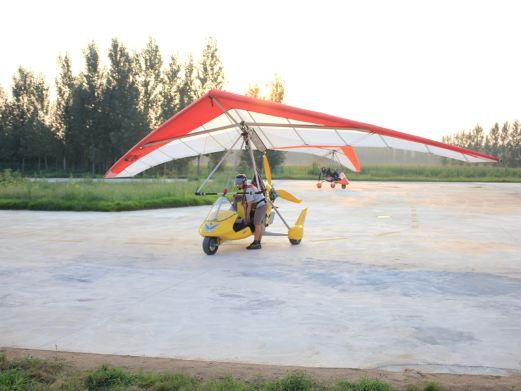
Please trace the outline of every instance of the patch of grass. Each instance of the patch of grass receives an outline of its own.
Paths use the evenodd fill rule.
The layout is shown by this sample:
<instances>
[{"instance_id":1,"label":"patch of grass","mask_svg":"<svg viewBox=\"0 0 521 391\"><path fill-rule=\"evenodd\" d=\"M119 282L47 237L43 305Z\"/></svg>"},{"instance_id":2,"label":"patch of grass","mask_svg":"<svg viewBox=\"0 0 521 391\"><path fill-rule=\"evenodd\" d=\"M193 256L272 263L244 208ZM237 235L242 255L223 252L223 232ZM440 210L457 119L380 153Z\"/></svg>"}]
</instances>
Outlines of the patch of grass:
<instances>
[{"instance_id":1,"label":"patch of grass","mask_svg":"<svg viewBox=\"0 0 521 391\"><path fill-rule=\"evenodd\" d=\"M311 378L303 373L298 372L294 372L281 379L268 383L264 389L267 391L320 391L322 388Z\"/></svg>"},{"instance_id":2,"label":"patch of grass","mask_svg":"<svg viewBox=\"0 0 521 391\"><path fill-rule=\"evenodd\" d=\"M466 182L470 181L487 182L521 182L521 168L513 168L494 165L474 165L468 164L464 165L452 164L454 165L420 166L393 165L371 166L363 166L360 173L351 172L346 169L344 170L349 180L378 181L430 181L453 182ZM274 178L279 179L305 179L314 180L318 178L319 172L319 167L317 165L310 168L305 166L296 167L286 166L278 167L273 174Z\"/></svg>"},{"instance_id":3,"label":"patch of grass","mask_svg":"<svg viewBox=\"0 0 521 391\"><path fill-rule=\"evenodd\" d=\"M377 379L362 379L358 382L340 381L333 387L333 391L396 391L396 389L389 384L381 381Z\"/></svg>"},{"instance_id":4,"label":"patch of grass","mask_svg":"<svg viewBox=\"0 0 521 391\"><path fill-rule=\"evenodd\" d=\"M33 358L24 358L20 360L12 361L8 361L4 356L0 356L0 391L12 391L33 389L41 387L46 387L54 383L62 374L64 369L62 364Z\"/></svg>"},{"instance_id":5,"label":"patch of grass","mask_svg":"<svg viewBox=\"0 0 521 391\"><path fill-rule=\"evenodd\" d=\"M141 388L157 391L169 391L173 390L178 391L190 391L196 389L197 383L196 379L188 375L180 373L171 374L167 373L159 373L139 372L135 377L135 384Z\"/></svg>"},{"instance_id":6,"label":"patch of grass","mask_svg":"<svg viewBox=\"0 0 521 391\"><path fill-rule=\"evenodd\" d=\"M291 373L282 378L268 381L259 378L249 383L231 376L204 381L183 373L170 373L132 372L125 369L112 367L105 364L93 370L81 371L60 363L30 358L10 361L0 354L0 391L45 390L140 390L163 391L393 391L398 390L391 385L376 379L362 379L357 382L340 381L333 385L327 385L319 383L304 373L298 372ZM442 391L441 387L435 383L427 383L423 388L413 385L407 386L407 391Z\"/></svg>"},{"instance_id":7,"label":"patch of grass","mask_svg":"<svg viewBox=\"0 0 521 391\"><path fill-rule=\"evenodd\" d=\"M109 367L109 366L105 364L94 370L88 372L84 382L85 387L89 390L108 390L124 386L129 386L135 383L134 376L127 371L122 369Z\"/></svg>"},{"instance_id":8,"label":"patch of grass","mask_svg":"<svg viewBox=\"0 0 521 391\"><path fill-rule=\"evenodd\" d=\"M23 181L7 182L0 186L0 209L20 209L54 211L126 211L159 208L166 208L187 206L206 205L212 204L216 197L193 195L198 184L194 182L167 182L159 180L148 180L129 182L110 183L88 180L55 183L51 182L21 180Z\"/></svg>"}]
</instances>

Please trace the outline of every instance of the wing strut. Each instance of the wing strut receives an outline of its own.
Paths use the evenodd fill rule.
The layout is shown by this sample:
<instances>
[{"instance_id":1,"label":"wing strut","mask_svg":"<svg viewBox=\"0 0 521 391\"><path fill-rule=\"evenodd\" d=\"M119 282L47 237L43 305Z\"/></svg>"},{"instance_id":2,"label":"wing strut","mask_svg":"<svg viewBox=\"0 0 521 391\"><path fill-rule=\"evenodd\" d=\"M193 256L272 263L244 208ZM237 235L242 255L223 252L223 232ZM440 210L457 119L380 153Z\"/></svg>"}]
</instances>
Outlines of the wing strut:
<instances>
[{"instance_id":1,"label":"wing strut","mask_svg":"<svg viewBox=\"0 0 521 391\"><path fill-rule=\"evenodd\" d=\"M204 187L211 177L217 170L230 153L233 149L233 148L243 137L242 133L232 145L229 149L226 150L226 152L218 163L208 176L203 182L197 190L195 194L197 195L201 195L201 191L203 187Z\"/></svg>"}]
</instances>

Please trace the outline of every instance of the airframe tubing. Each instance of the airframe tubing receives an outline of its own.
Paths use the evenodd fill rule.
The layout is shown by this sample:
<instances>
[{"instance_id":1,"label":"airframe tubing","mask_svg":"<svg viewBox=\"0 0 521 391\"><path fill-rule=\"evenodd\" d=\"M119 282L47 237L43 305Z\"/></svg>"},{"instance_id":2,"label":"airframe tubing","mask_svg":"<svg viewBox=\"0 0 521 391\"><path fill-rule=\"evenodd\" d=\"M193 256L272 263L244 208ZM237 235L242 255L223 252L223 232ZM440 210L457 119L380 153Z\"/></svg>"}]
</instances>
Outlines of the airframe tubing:
<instances>
[{"instance_id":1,"label":"airframe tubing","mask_svg":"<svg viewBox=\"0 0 521 391\"><path fill-rule=\"evenodd\" d=\"M234 122L236 123L240 130L246 133L246 136L241 135L241 137L244 137L246 146L249 152L250 157L254 170L257 185L260 185L259 178L254 157L250 142L250 136L249 132L254 131L246 125L238 123L233 116L229 113L224 108L216 98L212 97L212 99L226 116ZM290 227L284 219L273 203L269 197L269 195L265 194L265 198L272 206L272 210L274 210L280 218L289 231ZM218 166L213 170L215 171ZM201 188L204 186L202 184ZM209 179L208 178L205 182Z\"/></svg>"},{"instance_id":2,"label":"airframe tubing","mask_svg":"<svg viewBox=\"0 0 521 391\"><path fill-rule=\"evenodd\" d=\"M251 147L250 139L251 135L252 129L242 123L240 123L226 110L224 108L219 101L215 97L211 97L212 101L214 101L221 110L231 121L235 123L237 127L241 130L243 138L244 136L246 146L250 154L250 156L254 170L257 185L260 186L259 178L254 157Z\"/></svg>"},{"instance_id":3,"label":"airframe tubing","mask_svg":"<svg viewBox=\"0 0 521 391\"><path fill-rule=\"evenodd\" d=\"M233 148L242 137L242 133L232 145L226 152L216 166L211 172L198 189L197 188L196 194L199 193L209 180L210 178L217 170L228 155L233 149Z\"/></svg>"}]
</instances>

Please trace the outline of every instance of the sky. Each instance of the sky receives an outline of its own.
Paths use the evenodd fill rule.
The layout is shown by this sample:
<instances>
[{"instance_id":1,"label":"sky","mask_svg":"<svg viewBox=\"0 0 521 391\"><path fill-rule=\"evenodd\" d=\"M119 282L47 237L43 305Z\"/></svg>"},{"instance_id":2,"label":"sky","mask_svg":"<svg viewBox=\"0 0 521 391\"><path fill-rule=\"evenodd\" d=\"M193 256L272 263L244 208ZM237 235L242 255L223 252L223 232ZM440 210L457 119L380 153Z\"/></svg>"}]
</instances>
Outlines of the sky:
<instances>
[{"instance_id":1,"label":"sky","mask_svg":"<svg viewBox=\"0 0 521 391\"><path fill-rule=\"evenodd\" d=\"M285 86L285 104L377 125L437 140L446 135L470 129L479 124L486 130L498 122L521 120L521 2L516 0L467 1L463 0L366 0L362 1L304 0L269 0L257 1L235 0L159 1L63 0L8 0L2 2L0 18L0 87L10 90L12 77L19 65L45 75L48 84L53 85L58 71L57 57L68 52L71 56L75 73L83 68L83 50L91 40L97 44L104 62L111 38L118 38L130 51L143 49L150 36L161 48L164 60L174 53L183 61L191 54L198 60L208 37L215 39L226 77L225 90L243 95L250 84L257 83L262 87L278 74Z\"/></svg>"}]
</instances>

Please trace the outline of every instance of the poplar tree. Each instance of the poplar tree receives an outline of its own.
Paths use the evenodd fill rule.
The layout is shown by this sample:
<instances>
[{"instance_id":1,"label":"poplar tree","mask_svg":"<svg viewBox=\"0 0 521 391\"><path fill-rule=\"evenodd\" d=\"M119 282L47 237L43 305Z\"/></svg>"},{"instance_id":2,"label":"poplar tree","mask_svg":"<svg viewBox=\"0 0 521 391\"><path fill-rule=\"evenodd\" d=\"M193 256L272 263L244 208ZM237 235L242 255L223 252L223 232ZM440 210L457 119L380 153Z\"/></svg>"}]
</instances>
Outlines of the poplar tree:
<instances>
[{"instance_id":1,"label":"poplar tree","mask_svg":"<svg viewBox=\"0 0 521 391\"><path fill-rule=\"evenodd\" d=\"M282 103L284 99L284 87L281 79L279 75L277 74L276 74L273 80L269 83L270 91L268 96L266 99L273 102Z\"/></svg>"},{"instance_id":2,"label":"poplar tree","mask_svg":"<svg viewBox=\"0 0 521 391\"><path fill-rule=\"evenodd\" d=\"M222 89L224 82L223 66L219 57L216 42L211 38L206 40L206 45L203 51L201 60L197 72L198 89L197 96L200 97L212 89ZM209 155L209 164L214 167L222 158L227 151L221 151ZM220 169L224 168L222 165ZM198 167L199 165L199 159L198 161Z\"/></svg>"},{"instance_id":3,"label":"poplar tree","mask_svg":"<svg viewBox=\"0 0 521 391\"><path fill-rule=\"evenodd\" d=\"M500 138L500 133L499 124L496 122L494 126L490 129L488 135L490 146L490 152L493 156L497 156L499 152Z\"/></svg>"},{"instance_id":4,"label":"poplar tree","mask_svg":"<svg viewBox=\"0 0 521 391\"><path fill-rule=\"evenodd\" d=\"M60 140L60 144L62 149L61 153L63 161L63 169L67 170L67 155L68 157L67 149L70 144L73 131L73 98L75 86L75 79L72 73L71 61L69 55L67 54L63 57L59 56L58 61L60 68L60 72L55 84L57 96L54 107L53 120L53 130Z\"/></svg>"},{"instance_id":5,"label":"poplar tree","mask_svg":"<svg viewBox=\"0 0 521 391\"><path fill-rule=\"evenodd\" d=\"M258 84L256 83L254 83L249 85L245 95L248 96L259 99L261 99L260 96L260 88Z\"/></svg>"},{"instance_id":6,"label":"poplar tree","mask_svg":"<svg viewBox=\"0 0 521 391\"><path fill-rule=\"evenodd\" d=\"M99 55L98 50L94 42L91 42L84 51L85 67L84 71L80 73L76 84L73 91L72 102L72 125L65 140L66 144L66 157L67 161L72 163L72 168L81 169L90 167L93 173L96 171L96 161L100 159L100 154L108 149L108 139L105 135L104 122L105 118L102 118L102 92L103 74L99 62Z\"/></svg>"},{"instance_id":7,"label":"poplar tree","mask_svg":"<svg viewBox=\"0 0 521 391\"><path fill-rule=\"evenodd\" d=\"M10 156L10 147L9 149L10 143L8 138L7 123L7 98L5 93L2 87L0 85L0 161L7 161Z\"/></svg>"},{"instance_id":8,"label":"poplar tree","mask_svg":"<svg viewBox=\"0 0 521 391\"><path fill-rule=\"evenodd\" d=\"M521 166L521 124L516 119L512 125L510 136L510 148L511 164L514 166Z\"/></svg>"},{"instance_id":9,"label":"poplar tree","mask_svg":"<svg viewBox=\"0 0 521 391\"><path fill-rule=\"evenodd\" d=\"M140 110L147 123L147 130L155 129L161 123L161 88L163 83L162 76L162 68L163 62L159 48L153 39L149 38L145 49L138 54L135 59L138 86L140 94L139 105Z\"/></svg>"},{"instance_id":10,"label":"poplar tree","mask_svg":"<svg viewBox=\"0 0 521 391\"><path fill-rule=\"evenodd\" d=\"M133 62L125 46L116 39L113 39L108 56L110 61L110 65L106 75L105 84L103 92L103 118L106 131L109 135L113 149L112 154L115 160L129 149L148 133L147 130L146 120L138 108L139 102L139 91L136 80L133 66Z\"/></svg>"},{"instance_id":11,"label":"poplar tree","mask_svg":"<svg viewBox=\"0 0 521 391\"><path fill-rule=\"evenodd\" d=\"M7 120L11 135L11 145L13 157L19 160L21 170L25 171L27 160L38 162L38 167L40 170L42 157L47 163L47 157L51 155L54 139L48 123L49 107L49 102L48 89L42 76L35 76L32 72L21 67L19 67L13 78L12 93L12 99L7 106Z\"/></svg>"},{"instance_id":12,"label":"poplar tree","mask_svg":"<svg viewBox=\"0 0 521 391\"><path fill-rule=\"evenodd\" d=\"M198 89L197 97L200 97L212 89L222 89L224 82L224 77L223 66L218 54L217 44L212 38L208 38L204 49L197 73Z\"/></svg>"},{"instance_id":13,"label":"poplar tree","mask_svg":"<svg viewBox=\"0 0 521 391\"><path fill-rule=\"evenodd\" d=\"M168 67L163 72L160 94L160 123L164 122L179 111L180 104L179 99L179 91L181 87L181 67L175 55L171 55Z\"/></svg>"},{"instance_id":14,"label":"poplar tree","mask_svg":"<svg viewBox=\"0 0 521 391\"><path fill-rule=\"evenodd\" d=\"M500 156L503 161L507 164L509 164L511 159L510 158L510 135L509 133L510 127L508 122L505 122L502 127L499 136Z\"/></svg>"},{"instance_id":15,"label":"poplar tree","mask_svg":"<svg viewBox=\"0 0 521 391\"><path fill-rule=\"evenodd\" d=\"M179 102L179 111L186 107L193 102L196 98L197 94L197 90L195 84L194 72L195 72L194 64L192 55L190 54L188 59L183 67L183 77L178 90Z\"/></svg>"}]
</instances>

